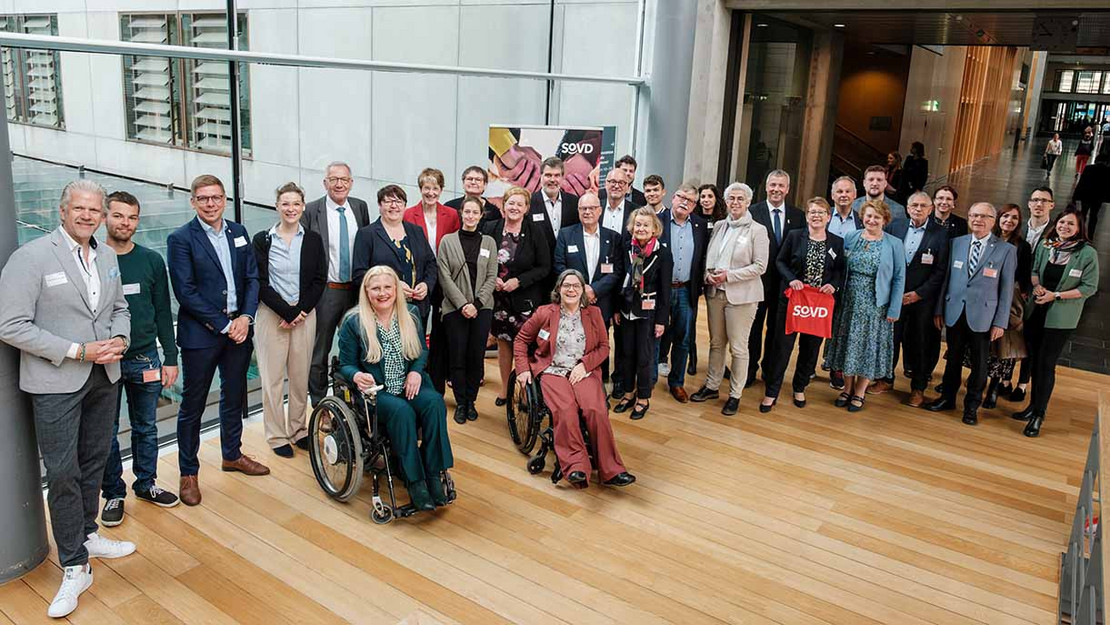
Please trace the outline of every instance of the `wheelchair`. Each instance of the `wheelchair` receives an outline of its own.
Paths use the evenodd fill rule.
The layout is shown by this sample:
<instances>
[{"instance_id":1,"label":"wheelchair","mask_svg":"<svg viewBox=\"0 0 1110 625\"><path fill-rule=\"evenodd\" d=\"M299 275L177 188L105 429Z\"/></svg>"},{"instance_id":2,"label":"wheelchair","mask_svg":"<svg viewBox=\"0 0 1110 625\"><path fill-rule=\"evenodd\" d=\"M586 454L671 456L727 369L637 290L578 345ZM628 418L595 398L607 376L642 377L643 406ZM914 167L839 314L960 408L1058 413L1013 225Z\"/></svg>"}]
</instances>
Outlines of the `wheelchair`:
<instances>
[{"instance_id":1,"label":"wheelchair","mask_svg":"<svg viewBox=\"0 0 1110 625\"><path fill-rule=\"evenodd\" d=\"M379 426L376 408L376 394L384 390L384 385L378 385L365 393L339 375L338 357L333 357L331 363L332 394L323 399L315 408L309 420L309 452L312 469L317 481L326 494L337 501L346 502L359 492L365 472L370 474L372 486L372 502L371 517L375 524L388 524L395 518L406 518L418 513L411 503L398 507L395 496L394 475L403 480L384 428ZM458 498L454 483L448 471L442 471L441 478L448 504ZM381 490L383 477L388 495L388 504L383 500Z\"/></svg>"},{"instance_id":2,"label":"wheelchair","mask_svg":"<svg viewBox=\"0 0 1110 625\"><path fill-rule=\"evenodd\" d=\"M542 473L546 467L546 457L549 452L554 452L554 416L544 403L538 375L533 375L532 380L522 389L517 382L517 375L515 369L510 375L506 392L506 416L511 439L521 453L530 456L526 466L529 473L535 475ZM584 420L579 419L584 443L587 449L593 466L597 467L596 456ZM550 480L556 485L564 476L556 454ZM531 455L537 442L541 443L539 451ZM547 426L542 426L546 417Z\"/></svg>"}]
</instances>

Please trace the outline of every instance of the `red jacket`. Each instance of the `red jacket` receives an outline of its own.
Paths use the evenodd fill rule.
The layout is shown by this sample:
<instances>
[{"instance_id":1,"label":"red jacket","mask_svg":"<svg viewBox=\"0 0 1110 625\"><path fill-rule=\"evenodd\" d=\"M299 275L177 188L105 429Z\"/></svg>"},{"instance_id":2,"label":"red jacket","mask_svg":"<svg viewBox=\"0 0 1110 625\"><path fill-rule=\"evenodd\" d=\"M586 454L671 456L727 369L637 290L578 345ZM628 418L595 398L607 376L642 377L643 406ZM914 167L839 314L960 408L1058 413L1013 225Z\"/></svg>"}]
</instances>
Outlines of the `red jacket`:
<instances>
[{"instance_id":1,"label":"red jacket","mask_svg":"<svg viewBox=\"0 0 1110 625\"><path fill-rule=\"evenodd\" d=\"M552 363L560 318L560 304L548 304L538 308L524 324L514 340L514 367L518 374L529 371L536 375L544 371ZM585 350L581 361L589 374L600 374L599 367L609 354L608 334L605 327L600 310L595 304L579 309L586 339ZM528 352L531 345L535 345L534 353L530 356ZM539 332L546 329L546 336L540 339Z\"/></svg>"},{"instance_id":2,"label":"red jacket","mask_svg":"<svg viewBox=\"0 0 1110 625\"><path fill-rule=\"evenodd\" d=\"M436 241L429 241L429 245L433 248L434 253L438 254L439 241L446 235L461 229L461 220L457 211L440 203L437 206ZM422 202L416 205L408 208L403 215L403 220L418 226L423 230L427 238L428 232L425 221Z\"/></svg>"}]
</instances>

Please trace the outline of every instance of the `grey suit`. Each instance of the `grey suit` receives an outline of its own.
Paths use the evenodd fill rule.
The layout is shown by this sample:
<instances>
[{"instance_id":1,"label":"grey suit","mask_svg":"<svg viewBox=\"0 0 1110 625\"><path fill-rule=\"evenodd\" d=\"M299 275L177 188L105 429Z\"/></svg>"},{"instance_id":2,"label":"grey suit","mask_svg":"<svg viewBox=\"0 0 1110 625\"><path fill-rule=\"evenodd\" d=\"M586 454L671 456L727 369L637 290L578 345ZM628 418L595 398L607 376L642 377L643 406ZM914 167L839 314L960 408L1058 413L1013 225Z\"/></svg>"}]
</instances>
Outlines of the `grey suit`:
<instances>
[{"instance_id":1,"label":"grey suit","mask_svg":"<svg viewBox=\"0 0 1110 625\"><path fill-rule=\"evenodd\" d=\"M67 358L72 344L130 336L130 318L114 251L103 245L97 247L95 265L101 282L98 309L92 309L84 280L61 227L49 235L28 243L13 253L0 276L0 339L21 351L20 388L31 395L37 437L46 472L52 529L62 567L84 564L89 557L83 545L87 534L96 531L100 484L108 455L116 413L120 370L118 362L103 366Z\"/></svg>"},{"instance_id":2,"label":"grey suit","mask_svg":"<svg viewBox=\"0 0 1110 625\"><path fill-rule=\"evenodd\" d=\"M329 282L316 307L316 333L309 376L309 393L314 405L328 392L328 360L337 328L345 312L357 303L357 285L342 286ZM301 219L302 225L309 231L317 232L323 239L326 263L330 262L331 244L326 212L327 196L323 196L307 204ZM349 232L350 242L354 241L358 229L369 225L369 210L366 201L348 196L348 202L358 226ZM350 259L353 271L353 252Z\"/></svg>"},{"instance_id":3,"label":"grey suit","mask_svg":"<svg viewBox=\"0 0 1110 625\"><path fill-rule=\"evenodd\" d=\"M974 236L969 234L952 240L947 265L947 273L934 314L943 317L947 330L947 359L943 378L944 398L953 405L960 386L965 352L970 351L971 365L964 405L964 414L975 414L981 402L982 391L985 385L990 344L989 332L993 326L1005 329L1008 325L1017 260L1015 247L992 234L987 237L978 262L972 272L968 258Z\"/></svg>"}]
</instances>

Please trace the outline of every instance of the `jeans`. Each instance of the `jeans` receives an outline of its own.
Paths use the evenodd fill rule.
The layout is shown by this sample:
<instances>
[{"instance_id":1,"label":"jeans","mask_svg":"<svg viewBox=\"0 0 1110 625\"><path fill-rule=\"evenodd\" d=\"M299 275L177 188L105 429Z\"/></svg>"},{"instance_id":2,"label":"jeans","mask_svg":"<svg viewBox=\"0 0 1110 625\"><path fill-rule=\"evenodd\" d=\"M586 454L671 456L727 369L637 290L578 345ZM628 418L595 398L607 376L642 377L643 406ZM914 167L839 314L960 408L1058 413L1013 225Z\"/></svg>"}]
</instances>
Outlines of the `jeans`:
<instances>
[{"instance_id":1,"label":"jeans","mask_svg":"<svg viewBox=\"0 0 1110 625\"><path fill-rule=\"evenodd\" d=\"M158 449L156 418L157 403L162 391L161 366L157 347L120 361L121 376L117 398L111 448L105 467L102 483L102 490L104 499L125 498L126 488L122 477L123 469L118 438L120 410L123 396L126 391L131 427L131 445L133 460L133 471L135 478L131 488L136 492L147 491L155 484ZM159 370L158 380L143 382L144 371Z\"/></svg>"},{"instance_id":2,"label":"jeans","mask_svg":"<svg viewBox=\"0 0 1110 625\"><path fill-rule=\"evenodd\" d=\"M691 330L693 311L691 305L689 289L685 286L672 290L671 306L668 331L670 336L670 343L669 347L671 368L668 377L668 387L680 387L684 385L688 358L693 334ZM662 360L667 361L667 353L662 353Z\"/></svg>"}]
</instances>

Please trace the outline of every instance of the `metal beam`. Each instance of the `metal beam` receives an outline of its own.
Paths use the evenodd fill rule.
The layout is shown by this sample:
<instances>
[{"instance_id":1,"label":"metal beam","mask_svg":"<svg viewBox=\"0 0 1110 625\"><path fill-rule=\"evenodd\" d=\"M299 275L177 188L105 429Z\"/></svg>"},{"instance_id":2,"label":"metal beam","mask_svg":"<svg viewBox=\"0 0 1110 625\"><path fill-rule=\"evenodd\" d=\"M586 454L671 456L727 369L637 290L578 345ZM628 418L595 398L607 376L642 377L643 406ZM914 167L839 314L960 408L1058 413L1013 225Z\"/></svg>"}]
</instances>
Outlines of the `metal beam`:
<instances>
[{"instance_id":1,"label":"metal beam","mask_svg":"<svg viewBox=\"0 0 1110 625\"><path fill-rule=\"evenodd\" d=\"M0 46L55 50L69 52L148 56L299 67L448 75L505 78L519 78L541 80L604 83L637 86L645 84L645 79L638 76L607 76L512 70L344 59L246 51L226 50L156 44L10 33L0 33Z\"/></svg>"}]
</instances>

